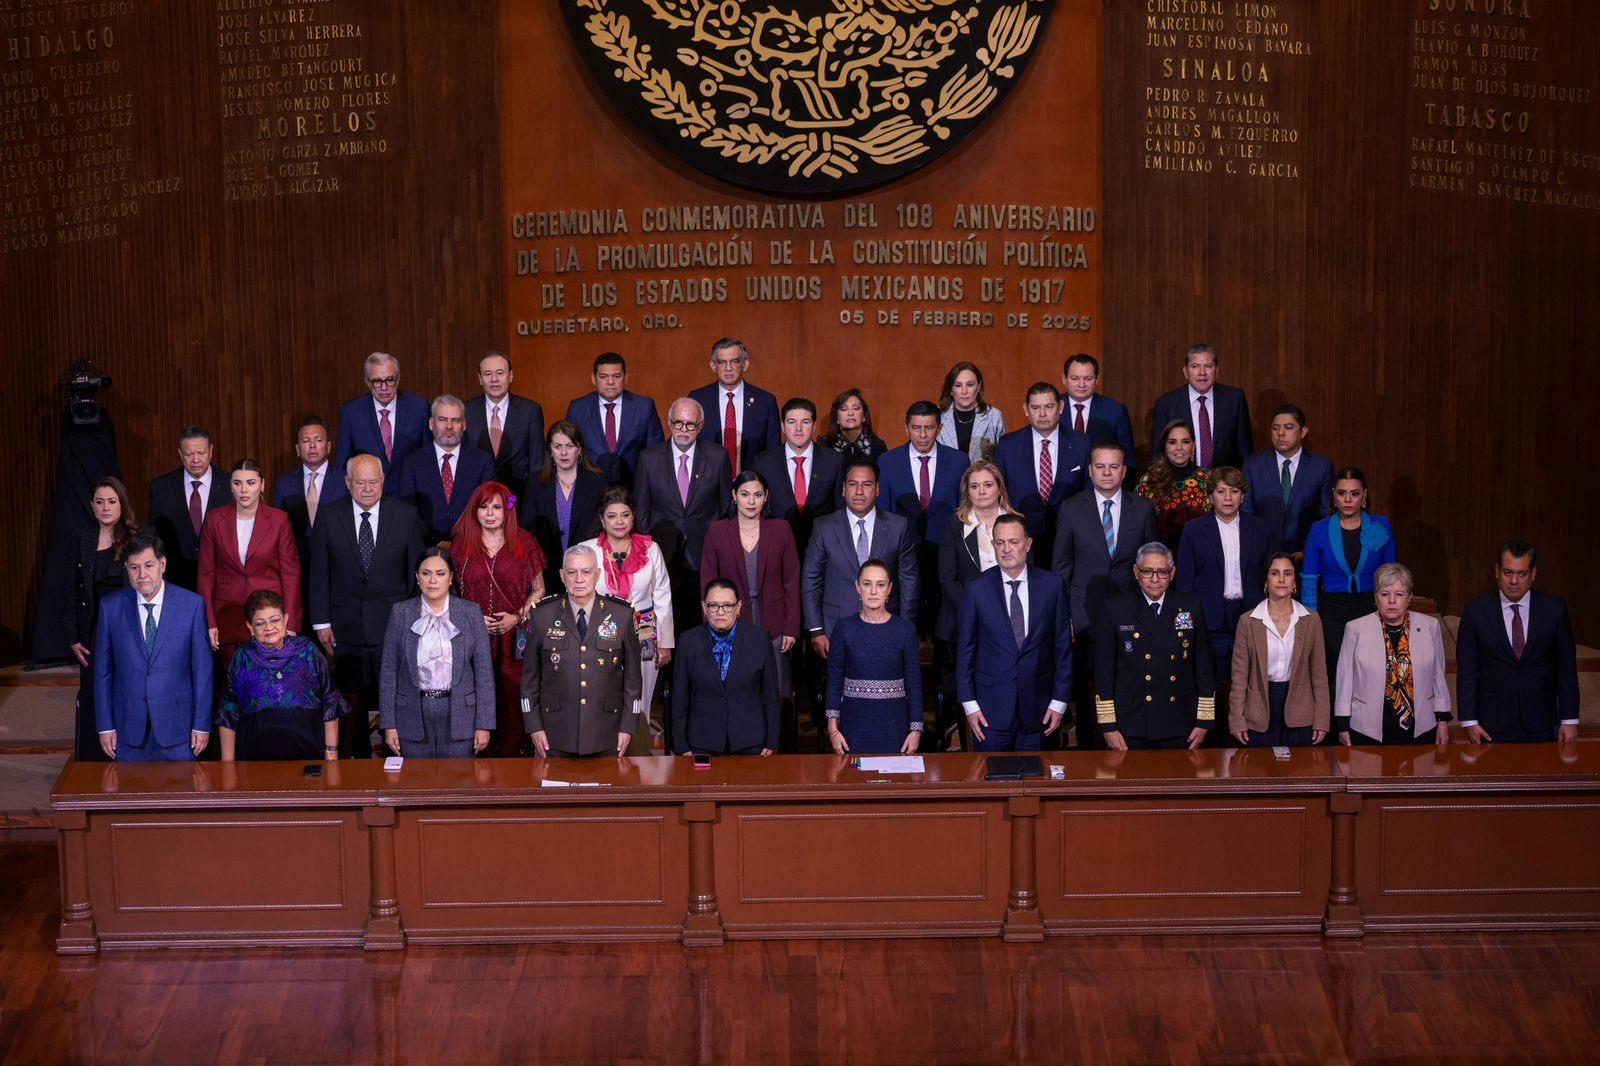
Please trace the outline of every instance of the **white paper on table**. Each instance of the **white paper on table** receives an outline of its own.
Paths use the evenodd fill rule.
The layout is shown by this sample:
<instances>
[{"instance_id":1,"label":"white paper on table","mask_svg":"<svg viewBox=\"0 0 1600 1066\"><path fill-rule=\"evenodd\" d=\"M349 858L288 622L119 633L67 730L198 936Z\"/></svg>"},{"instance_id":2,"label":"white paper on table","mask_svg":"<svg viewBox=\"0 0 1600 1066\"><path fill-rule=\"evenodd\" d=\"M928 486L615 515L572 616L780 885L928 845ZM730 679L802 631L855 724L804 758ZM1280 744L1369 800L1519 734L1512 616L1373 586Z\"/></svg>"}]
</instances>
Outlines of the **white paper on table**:
<instances>
[{"instance_id":1,"label":"white paper on table","mask_svg":"<svg viewBox=\"0 0 1600 1066\"><path fill-rule=\"evenodd\" d=\"M863 757L859 760L859 768L864 771L873 771L883 773L925 773L924 757L917 755L907 756Z\"/></svg>"},{"instance_id":2,"label":"white paper on table","mask_svg":"<svg viewBox=\"0 0 1600 1066\"><path fill-rule=\"evenodd\" d=\"M551 779L543 779L541 782L541 787L600 787L602 783L598 782L574 782Z\"/></svg>"}]
</instances>

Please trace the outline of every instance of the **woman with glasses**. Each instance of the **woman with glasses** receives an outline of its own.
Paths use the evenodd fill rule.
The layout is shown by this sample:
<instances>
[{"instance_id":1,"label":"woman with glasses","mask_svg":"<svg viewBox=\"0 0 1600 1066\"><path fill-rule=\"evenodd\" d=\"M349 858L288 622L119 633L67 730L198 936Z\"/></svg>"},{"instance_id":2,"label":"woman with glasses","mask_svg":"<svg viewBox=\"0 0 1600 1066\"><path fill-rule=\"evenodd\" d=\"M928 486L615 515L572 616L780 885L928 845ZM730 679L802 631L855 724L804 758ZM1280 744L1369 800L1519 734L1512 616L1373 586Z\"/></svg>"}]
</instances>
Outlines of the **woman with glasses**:
<instances>
[{"instance_id":1,"label":"woman with glasses","mask_svg":"<svg viewBox=\"0 0 1600 1066\"><path fill-rule=\"evenodd\" d=\"M217 715L222 761L279 760L338 759L339 719L349 708L335 687L327 661L316 644L306 637L289 635L289 621L284 598L274 590L258 590L248 595L243 608L251 638L240 645L228 665Z\"/></svg>"},{"instance_id":2,"label":"woman with glasses","mask_svg":"<svg viewBox=\"0 0 1600 1066\"><path fill-rule=\"evenodd\" d=\"M740 620L762 628L771 638L778 665L781 692L785 698L791 694L788 653L798 640L801 614L799 598L800 562L789 523L766 517L769 492L765 478L754 469L742 471L734 480L732 494L736 517L714 522L708 529L702 552L700 573L702 593L712 580L725 579L734 584L741 605Z\"/></svg>"}]
</instances>

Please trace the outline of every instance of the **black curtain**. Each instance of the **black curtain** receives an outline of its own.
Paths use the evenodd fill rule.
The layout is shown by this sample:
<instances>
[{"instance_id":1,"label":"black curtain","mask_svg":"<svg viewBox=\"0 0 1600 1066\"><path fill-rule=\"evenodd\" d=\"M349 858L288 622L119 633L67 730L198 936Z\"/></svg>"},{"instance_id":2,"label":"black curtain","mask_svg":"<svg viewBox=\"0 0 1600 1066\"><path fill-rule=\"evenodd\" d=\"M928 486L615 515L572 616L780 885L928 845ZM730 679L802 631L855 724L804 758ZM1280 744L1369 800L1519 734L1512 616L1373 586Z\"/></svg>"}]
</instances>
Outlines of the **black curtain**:
<instances>
[{"instance_id":1,"label":"black curtain","mask_svg":"<svg viewBox=\"0 0 1600 1066\"><path fill-rule=\"evenodd\" d=\"M71 659L70 645L75 641L72 594L73 570L72 548L78 534L94 529L94 519L90 503L94 484L103 476L121 476L114 431L109 414L101 407L98 420L89 424L77 424L70 406L62 412L60 458L53 495L50 524L39 579L37 607L32 635L31 659L37 662Z\"/></svg>"}]
</instances>

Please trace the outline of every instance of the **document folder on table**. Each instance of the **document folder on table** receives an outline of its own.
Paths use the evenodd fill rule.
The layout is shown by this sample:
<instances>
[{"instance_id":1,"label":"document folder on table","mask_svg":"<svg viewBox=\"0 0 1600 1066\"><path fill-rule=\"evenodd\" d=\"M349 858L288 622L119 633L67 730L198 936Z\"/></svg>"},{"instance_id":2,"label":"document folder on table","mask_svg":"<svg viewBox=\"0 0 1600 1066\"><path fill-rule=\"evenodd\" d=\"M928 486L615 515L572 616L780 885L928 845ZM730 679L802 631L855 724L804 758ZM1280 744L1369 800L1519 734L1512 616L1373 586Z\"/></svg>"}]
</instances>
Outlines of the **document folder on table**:
<instances>
[{"instance_id":1,"label":"document folder on table","mask_svg":"<svg viewBox=\"0 0 1600 1066\"><path fill-rule=\"evenodd\" d=\"M1007 756L989 756L986 761L987 769L985 780L1019 780L1032 777L1044 777L1045 771L1041 757L1036 755L1009 755Z\"/></svg>"}]
</instances>

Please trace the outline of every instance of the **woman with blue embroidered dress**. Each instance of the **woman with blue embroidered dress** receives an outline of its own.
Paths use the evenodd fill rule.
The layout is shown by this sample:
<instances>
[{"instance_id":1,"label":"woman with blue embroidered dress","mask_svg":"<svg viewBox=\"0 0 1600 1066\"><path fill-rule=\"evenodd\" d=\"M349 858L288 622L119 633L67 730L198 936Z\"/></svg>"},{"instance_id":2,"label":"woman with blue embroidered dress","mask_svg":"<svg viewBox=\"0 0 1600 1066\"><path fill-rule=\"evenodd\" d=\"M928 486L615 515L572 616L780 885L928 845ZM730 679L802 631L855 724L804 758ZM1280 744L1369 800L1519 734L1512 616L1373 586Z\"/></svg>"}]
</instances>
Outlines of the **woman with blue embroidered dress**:
<instances>
[{"instance_id":1,"label":"woman with blue embroidered dress","mask_svg":"<svg viewBox=\"0 0 1600 1066\"><path fill-rule=\"evenodd\" d=\"M892 583L889 568L882 560L869 559L859 569L856 585L863 607L858 614L838 619L830 636L825 707L830 745L837 754L912 754L918 750L923 726L923 706L918 635L914 624L887 609Z\"/></svg>"}]
</instances>

